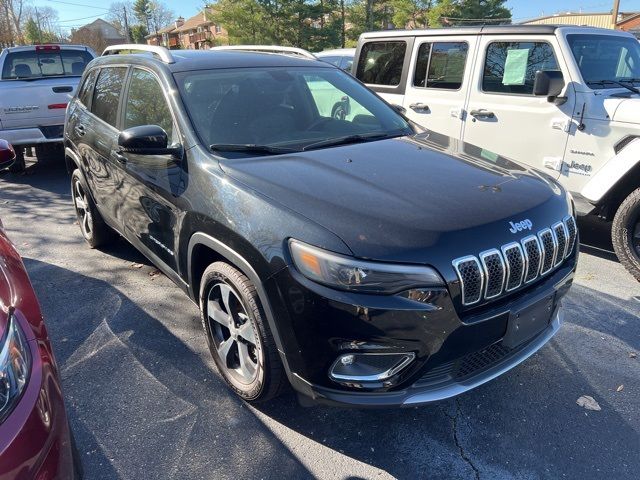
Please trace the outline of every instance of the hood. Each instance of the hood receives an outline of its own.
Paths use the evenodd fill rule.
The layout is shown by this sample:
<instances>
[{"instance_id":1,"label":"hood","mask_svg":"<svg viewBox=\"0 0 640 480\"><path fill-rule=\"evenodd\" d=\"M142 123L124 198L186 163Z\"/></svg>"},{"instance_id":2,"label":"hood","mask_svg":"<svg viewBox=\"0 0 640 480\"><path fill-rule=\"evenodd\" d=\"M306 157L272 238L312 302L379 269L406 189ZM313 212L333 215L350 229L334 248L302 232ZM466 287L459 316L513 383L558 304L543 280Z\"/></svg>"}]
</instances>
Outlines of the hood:
<instances>
[{"instance_id":1,"label":"hood","mask_svg":"<svg viewBox=\"0 0 640 480\"><path fill-rule=\"evenodd\" d=\"M370 142L293 154L245 159L221 159L221 167L230 176L317 223L339 236L358 258L392 261L425 262L426 255L444 254L449 260L464 251L468 254L504 244L532 233L528 231L509 233L510 223L530 220L534 231L550 225L567 214L568 208L564 191L553 182L511 161L468 144L459 144L453 139L430 132L422 135Z\"/></svg>"},{"instance_id":2,"label":"hood","mask_svg":"<svg viewBox=\"0 0 640 480\"><path fill-rule=\"evenodd\" d=\"M640 124L640 97L635 97L626 99L619 101L611 118L617 122Z\"/></svg>"}]
</instances>

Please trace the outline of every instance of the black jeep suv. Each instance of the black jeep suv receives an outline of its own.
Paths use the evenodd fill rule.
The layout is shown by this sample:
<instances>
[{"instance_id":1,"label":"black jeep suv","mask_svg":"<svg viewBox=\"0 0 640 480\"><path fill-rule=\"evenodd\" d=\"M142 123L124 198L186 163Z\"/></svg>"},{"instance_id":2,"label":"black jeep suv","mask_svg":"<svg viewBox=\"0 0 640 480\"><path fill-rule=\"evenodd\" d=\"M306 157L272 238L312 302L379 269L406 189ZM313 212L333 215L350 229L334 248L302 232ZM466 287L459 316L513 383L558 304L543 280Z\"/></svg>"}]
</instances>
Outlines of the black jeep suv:
<instances>
[{"instance_id":1,"label":"black jeep suv","mask_svg":"<svg viewBox=\"0 0 640 480\"><path fill-rule=\"evenodd\" d=\"M140 47L147 52L104 55L89 64L76 97L69 104L65 129L66 158L71 175L72 196L82 234L93 248L104 244L119 232L198 303L210 349L221 375L238 395L249 401L269 400L289 382L302 398L324 403L368 406L413 405L454 396L498 376L533 354L554 335L562 323L561 299L572 282L577 256L577 233L570 196L552 179L494 154L420 129L348 74L324 62L275 54L233 51L170 51L157 47Z\"/></svg>"}]
</instances>

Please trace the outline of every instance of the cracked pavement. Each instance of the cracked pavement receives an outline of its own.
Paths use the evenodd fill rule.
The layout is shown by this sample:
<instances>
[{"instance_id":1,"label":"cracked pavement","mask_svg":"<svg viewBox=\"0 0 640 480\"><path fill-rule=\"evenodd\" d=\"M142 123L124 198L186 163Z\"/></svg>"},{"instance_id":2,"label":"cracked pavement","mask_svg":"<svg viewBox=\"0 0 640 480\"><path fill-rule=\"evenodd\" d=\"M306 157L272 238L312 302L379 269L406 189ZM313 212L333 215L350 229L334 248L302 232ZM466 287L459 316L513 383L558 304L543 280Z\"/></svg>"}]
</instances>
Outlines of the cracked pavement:
<instances>
[{"instance_id":1,"label":"cracked pavement","mask_svg":"<svg viewBox=\"0 0 640 480\"><path fill-rule=\"evenodd\" d=\"M60 160L31 167L27 175L0 174L0 214L9 235L23 256L43 310L58 361L71 422L81 452L87 479L181 478L198 479L279 478L362 479L405 478L489 479L632 478L640 469L640 360L628 354L640 351L640 287L608 251L606 227L596 222L580 222L583 247L575 283L565 302L566 322L554 339L533 357L503 376L458 398L422 407L397 410L347 410L320 407L302 408L291 393L259 408L248 407L229 392L216 373L200 325L197 308L166 276L148 276L154 267L123 240L103 251L92 250L83 243L71 206L68 177ZM575 405L580 395L592 395L603 409L597 413Z\"/></svg>"}]
</instances>

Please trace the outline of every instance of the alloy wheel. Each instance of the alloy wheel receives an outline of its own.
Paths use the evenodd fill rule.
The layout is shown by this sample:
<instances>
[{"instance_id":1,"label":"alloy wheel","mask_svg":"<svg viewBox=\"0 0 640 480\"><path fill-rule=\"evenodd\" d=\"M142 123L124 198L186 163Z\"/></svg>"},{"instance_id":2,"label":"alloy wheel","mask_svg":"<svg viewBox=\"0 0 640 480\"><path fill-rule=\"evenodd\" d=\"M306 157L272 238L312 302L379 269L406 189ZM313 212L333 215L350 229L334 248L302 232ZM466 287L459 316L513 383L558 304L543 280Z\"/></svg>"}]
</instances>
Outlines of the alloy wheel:
<instances>
[{"instance_id":1,"label":"alloy wheel","mask_svg":"<svg viewBox=\"0 0 640 480\"><path fill-rule=\"evenodd\" d=\"M222 364L232 378L241 384L248 385L255 381L259 373L260 366L263 362L262 355L262 350L257 333L240 298L228 284L221 282L214 285L209 292L207 302L207 319L214 344Z\"/></svg>"},{"instance_id":2,"label":"alloy wheel","mask_svg":"<svg viewBox=\"0 0 640 480\"><path fill-rule=\"evenodd\" d=\"M79 225L84 236L88 238L92 235L92 218L88 198L79 180L76 180L73 185L73 199Z\"/></svg>"}]
</instances>

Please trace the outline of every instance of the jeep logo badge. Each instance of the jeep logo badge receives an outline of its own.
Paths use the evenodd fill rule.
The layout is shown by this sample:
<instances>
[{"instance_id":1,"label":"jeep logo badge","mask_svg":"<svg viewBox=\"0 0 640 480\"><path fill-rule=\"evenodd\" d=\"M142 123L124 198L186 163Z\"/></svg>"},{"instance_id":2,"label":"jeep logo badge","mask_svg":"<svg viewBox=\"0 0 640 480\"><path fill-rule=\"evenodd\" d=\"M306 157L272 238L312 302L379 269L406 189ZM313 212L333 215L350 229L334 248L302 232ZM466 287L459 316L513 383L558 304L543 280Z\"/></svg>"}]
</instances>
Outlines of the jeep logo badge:
<instances>
[{"instance_id":1,"label":"jeep logo badge","mask_svg":"<svg viewBox=\"0 0 640 480\"><path fill-rule=\"evenodd\" d=\"M527 219L526 219L519 222L513 223L515 222L509 222L509 223L511 227L509 231L514 234L520 231L525 230L531 230L532 228L532 224L531 220Z\"/></svg>"}]
</instances>

